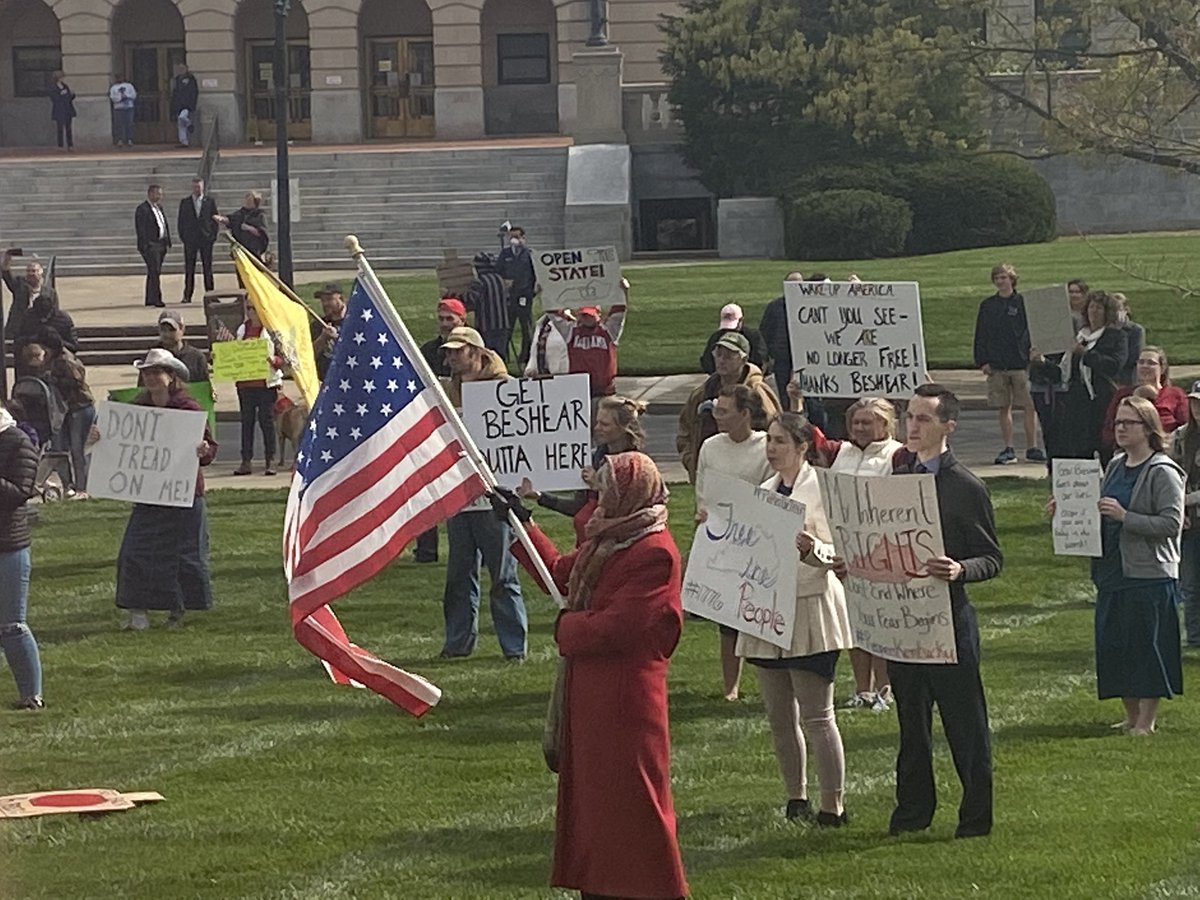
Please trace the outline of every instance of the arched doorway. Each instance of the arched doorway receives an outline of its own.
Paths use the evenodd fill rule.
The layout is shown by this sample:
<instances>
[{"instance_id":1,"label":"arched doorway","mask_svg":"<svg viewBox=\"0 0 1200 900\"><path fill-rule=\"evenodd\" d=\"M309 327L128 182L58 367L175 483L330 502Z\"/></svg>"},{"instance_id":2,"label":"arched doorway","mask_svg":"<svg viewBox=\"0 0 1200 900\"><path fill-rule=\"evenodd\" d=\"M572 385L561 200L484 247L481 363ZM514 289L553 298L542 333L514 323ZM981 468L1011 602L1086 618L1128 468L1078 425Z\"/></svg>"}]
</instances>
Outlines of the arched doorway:
<instances>
[{"instance_id":1,"label":"arched doorway","mask_svg":"<svg viewBox=\"0 0 1200 900\"><path fill-rule=\"evenodd\" d=\"M124 73L138 92L135 110L134 142L138 144L176 143L176 127L170 116L170 85L175 66L185 62L185 33L183 19L174 3L169 0L122 0L113 13L111 33L112 37L113 73Z\"/></svg>"},{"instance_id":2,"label":"arched doorway","mask_svg":"<svg viewBox=\"0 0 1200 900\"><path fill-rule=\"evenodd\" d=\"M556 133L558 128L556 12L551 0L486 0L481 15L485 129L488 134Z\"/></svg>"},{"instance_id":3,"label":"arched doorway","mask_svg":"<svg viewBox=\"0 0 1200 900\"><path fill-rule=\"evenodd\" d=\"M241 0L235 21L235 39L241 53L239 84L244 99L247 122L246 137L253 141L271 141L275 134L274 39L274 3L270 0ZM311 138L311 77L308 17L299 0L292 0L287 18L288 94L288 138L306 140Z\"/></svg>"},{"instance_id":4,"label":"arched doorway","mask_svg":"<svg viewBox=\"0 0 1200 900\"><path fill-rule=\"evenodd\" d=\"M11 61L11 66L0 64L0 104L5 109L0 121L0 132L5 146L52 144L54 140L54 127L50 119L48 93L53 83L53 73L62 67L61 37L58 19L48 5L40 0L9 0L0 3L0 21L6 24L0 31L0 61Z\"/></svg>"},{"instance_id":5,"label":"arched doorway","mask_svg":"<svg viewBox=\"0 0 1200 900\"><path fill-rule=\"evenodd\" d=\"M365 0L360 12L359 27L362 43L362 59L366 68L363 81L367 91L368 135L376 138L428 137L434 135L434 72L432 15L425 0Z\"/></svg>"}]
</instances>

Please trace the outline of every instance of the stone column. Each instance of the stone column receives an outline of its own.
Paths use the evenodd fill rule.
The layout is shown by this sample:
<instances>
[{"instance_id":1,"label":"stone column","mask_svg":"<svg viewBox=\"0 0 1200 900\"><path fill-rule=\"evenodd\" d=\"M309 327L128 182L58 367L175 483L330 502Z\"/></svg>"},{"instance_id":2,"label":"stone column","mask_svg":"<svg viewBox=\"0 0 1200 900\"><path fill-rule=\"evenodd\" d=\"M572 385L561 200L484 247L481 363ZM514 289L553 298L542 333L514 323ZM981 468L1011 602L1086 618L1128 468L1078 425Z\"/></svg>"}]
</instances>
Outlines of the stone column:
<instances>
[{"instance_id":1,"label":"stone column","mask_svg":"<svg viewBox=\"0 0 1200 900\"><path fill-rule=\"evenodd\" d=\"M434 94L436 137L443 139L477 138L485 135L484 92L482 83L481 26L480 20L482 0L468 5L440 0L430 0L434 46L435 83Z\"/></svg>"},{"instance_id":2,"label":"stone column","mask_svg":"<svg viewBox=\"0 0 1200 900\"><path fill-rule=\"evenodd\" d=\"M622 76L623 54L612 45L606 47L589 48L575 52L572 56L572 65L576 90L576 114L572 134L577 144L603 143L614 144L626 144L626 137L622 125Z\"/></svg>"},{"instance_id":3,"label":"stone column","mask_svg":"<svg viewBox=\"0 0 1200 900\"><path fill-rule=\"evenodd\" d=\"M59 5L56 11L60 19L61 46L65 79L76 94L75 107L78 114L73 123L73 137L77 148L111 147L112 139L111 107L108 98L112 64L110 28L111 24L110 8L106 2L99 11L83 0L70 0ZM47 102L45 115L49 119L49 106Z\"/></svg>"},{"instance_id":4,"label":"stone column","mask_svg":"<svg viewBox=\"0 0 1200 900\"><path fill-rule=\"evenodd\" d=\"M307 4L311 61L311 107L312 139L314 143L357 143L364 138L364 103L361 88L361 73L357 16L361 0L329 0L322 6Z\"/></svg>"}]
</instances>

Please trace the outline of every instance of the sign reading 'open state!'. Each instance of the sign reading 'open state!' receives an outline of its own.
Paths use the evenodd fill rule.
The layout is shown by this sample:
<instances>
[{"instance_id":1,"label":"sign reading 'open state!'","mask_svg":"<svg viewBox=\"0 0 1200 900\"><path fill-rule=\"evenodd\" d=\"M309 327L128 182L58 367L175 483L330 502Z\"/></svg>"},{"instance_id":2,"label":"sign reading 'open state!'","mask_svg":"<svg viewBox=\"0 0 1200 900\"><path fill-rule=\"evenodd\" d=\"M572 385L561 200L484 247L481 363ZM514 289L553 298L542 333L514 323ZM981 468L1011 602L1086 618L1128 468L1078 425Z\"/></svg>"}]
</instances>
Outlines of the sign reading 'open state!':
<instances>
[{"instance_id":1,"label":"sign reading 'open state!'","mask_svg":"<svg viewBox=\"0 0 1200 900\"><path fill-rule=\"evenodd\" d=\"M926 381L926 363L918 284L911 282L785 282L784 291L793 366L800 374L800 382L805 395L834 398L857 398L868 395L907 400L918 386Z\"/></svg>"},{"instance_id":2,"label":"sign reading 'open state!'","mask_svg":"<svg viewBox=\"0 0 1200 900\"><path fill-rule=\"evenodd\" d=\"M605 307L624 303L619 260L615 247L602 247L539 251L534 254L535 273L541 290L540 301L543 309L576 309L589 306Z\"/></svg>"}]
</instances>

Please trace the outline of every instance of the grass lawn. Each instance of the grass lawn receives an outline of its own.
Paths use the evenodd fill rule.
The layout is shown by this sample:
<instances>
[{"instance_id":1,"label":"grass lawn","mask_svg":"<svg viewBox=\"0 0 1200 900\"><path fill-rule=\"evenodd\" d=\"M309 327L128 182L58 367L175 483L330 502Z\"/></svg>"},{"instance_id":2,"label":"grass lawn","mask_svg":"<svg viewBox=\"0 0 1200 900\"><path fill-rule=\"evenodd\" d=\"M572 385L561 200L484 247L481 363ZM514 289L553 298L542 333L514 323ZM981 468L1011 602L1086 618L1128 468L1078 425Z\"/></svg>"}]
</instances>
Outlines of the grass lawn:
<instances>
[{"instance_id":1,"label":"grass lawn","mask_svg":"<svg viewBox=\"0 0 1200 900\"><path fill-rule=\"evenodd\" d=\"M167 802L101 818L62 816L0 822L0 898L523 898L563 896L547 887L555 784L540 760L541 722L554 659L549 601L530 594L531 658L522 668L504 664L485 617L480 652L469 661L433 661L441 642L441 569L404 560L338 606L349 634L384 657L432 677L446 692L440 707L416 721L369 693L334 687L289 634L278 556L283 492L220 491L209 496L216 610L192 617L184 631L118 632L112 600L115 555L129 509L109 502L51 505L36 530L30 621L41 642L49 707L43 714L0 712L0 793L78 786L162 791ZM715 628L689 622L670 671L674 774L681 843L694 894L701 898L886 897L1194 897L1200 878L1195 778L1200 709L1187 697L1165 705L1159 735L1137 740L1110 732L1119 704L1095 700L1089 594L1083 562L1050 556L1042 483L992 482L1007 565L1002 578L972 590L981 618L985 679L995 734L996 830L987 840L953 841L958 785L940 738L937 771L943 805L929 833L900 840L886 838L896 744L894 713L839 712L847 754L849 828L826 832L782 821L783 794L753 676L746 679L743 703L721 701ZM681 486L671 498L676 535L685 549L692 493ZM544 511L538 516L565 545L569 521ZM1200 673L1195 655L1186 661L1189 690ZM842 660L838 698L849 692L848 664Z\"/></svg>"},{"instance_id":2,"label":"grass lawn","mask_svg":"<svg viewBox=\"0 0 1200 900\"><path fill-rule=\"evenodd\" d=\"M1200 286L1200 267L1195 264L1200 234L1152 234L1090 238L1063 238L1050 243L974 250L885 260L773 262L699 262L680 265L640 265L626 267L633 288L631 313L620 357L621 374L664 374L699 371L698 357L708 335L717 327L718 309L727 302L739 302L755 327L767 302L781 293L781 282L789 270L798 269L808 275L822 271L839 280L854 272L866 280L905 280L920 282L927 353L931 368L972 367L971 348L978 302L993 291L988 276L993 264L1007 260L1017 267L1023 286L1036 287L1082 277L1094 287L1127 293L1137 321L1146 326L1149 340L1164 346L1173 362L1200 363L1200 298L1181 299L1174 290L1142 282L1106 264L1096 252L1139 274ZM386 279L385 285L419 341L435 334L436 281L431 273ZM299 295L308 298L319 285L303 285Z\"/></svg>"}]
</instances>

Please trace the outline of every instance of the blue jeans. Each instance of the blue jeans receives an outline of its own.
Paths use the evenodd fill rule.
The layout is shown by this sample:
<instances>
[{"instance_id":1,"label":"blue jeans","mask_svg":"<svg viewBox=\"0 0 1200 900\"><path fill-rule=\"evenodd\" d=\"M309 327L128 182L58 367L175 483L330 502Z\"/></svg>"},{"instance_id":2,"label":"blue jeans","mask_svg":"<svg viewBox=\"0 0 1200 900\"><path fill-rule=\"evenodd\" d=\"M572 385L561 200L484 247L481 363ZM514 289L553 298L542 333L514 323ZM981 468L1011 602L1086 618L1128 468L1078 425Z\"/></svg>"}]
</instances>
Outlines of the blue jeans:
<instances>
[{"instance_id":1,"label":"blue jeans","mask_svg":"<svg viewBox=\"0 0 1200 900\"><path fill-rule=\"evenodd\" d=\"M118 143L132 144L134 128L135 109L131 107L127 109L114 109L114 140Z\"/></svg>"},{"instance_id":2,"label":"blue jeans","mask_svg":"<svg viewBox=\"0 0 1200 900\"><path fill-rule=\"evenodd\" d=\"M1182 604L1184 608L1185 640L1188 645L1200 647L1200 522L1193 521L1192 527L1183 530L1181 542L1181 557L1179 573L1179 589Z\"/></svg>"},{"instance_id":3,"label":"blue jeans","mask_svg":"<svg viewBox=\"0 0 1200 900\"><path fill-rule=\"evenodd\" d=\"M89 458L85 451L86 442L90 429L96 420L96 411L93 404L72 411L67 414L54 447L55 450L64 450L69 452L71 465L71 484L64 487L80 491L86 490Z\"/></svg>"},{"instance_id":4,"label":"blue jeans","mask_svg":"<svg viewBox=\"0 0 1200 900\"><path fill-rule=\"evenodd\" d=\"M446 632L443 654L454 656L467 656L475 650L478 634L478 614L480 602L480 558L486 564L491 578L490 607L493 623L502 651L506 657L524 656L526 649L527 619L517 572L517 561L509 550L511 531L508 525L500 522L489 512L464 512L451 517L447 522L448 551L447 574L443 601Z\"/></svg>"},{"instance_id":5,"label":"blue jeans","mask_svg":"<svg viewBox=\"0 0 1200 900\"><path fill-rule=\"evenodd\" d=\"M25 700L42 694L42 673L38 646L26 623L26 618L31 565L31 550L27 547L19 551L0 552L0 646L16 681L20 699Z\"/></svg>"}]
</instances>

